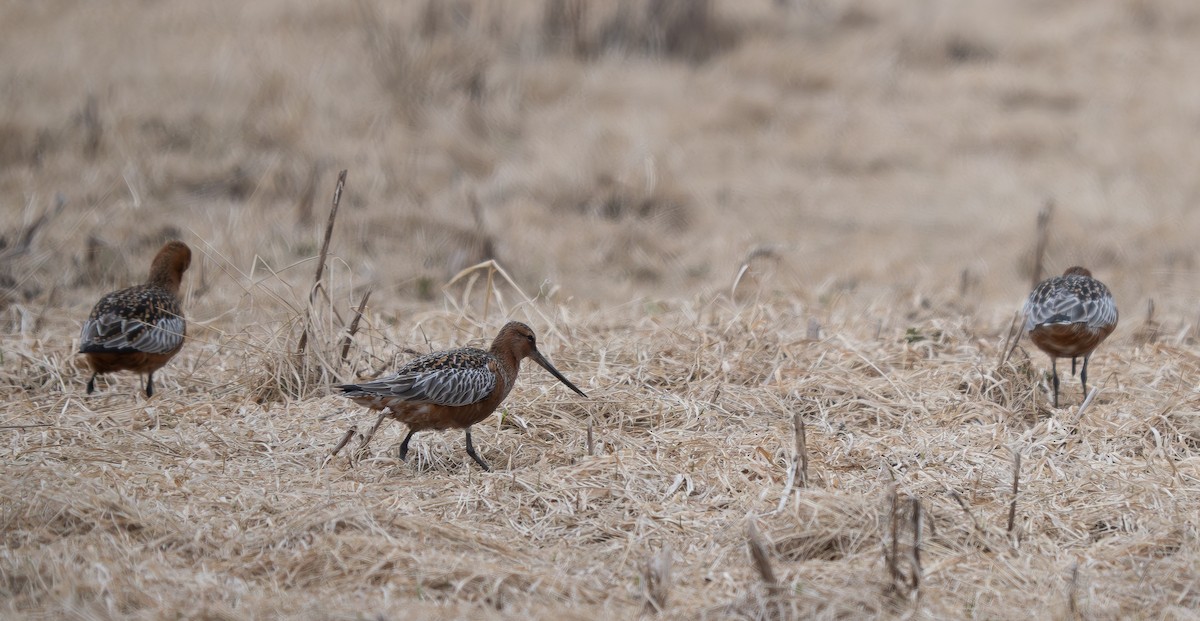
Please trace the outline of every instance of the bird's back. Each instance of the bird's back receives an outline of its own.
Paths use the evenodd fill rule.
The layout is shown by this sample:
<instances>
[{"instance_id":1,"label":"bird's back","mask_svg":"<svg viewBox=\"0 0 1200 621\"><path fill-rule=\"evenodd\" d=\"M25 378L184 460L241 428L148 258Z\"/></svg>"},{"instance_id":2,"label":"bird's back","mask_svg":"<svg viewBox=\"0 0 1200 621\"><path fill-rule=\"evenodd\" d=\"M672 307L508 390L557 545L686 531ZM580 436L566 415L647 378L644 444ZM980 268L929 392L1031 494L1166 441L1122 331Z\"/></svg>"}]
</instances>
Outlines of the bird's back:
<instances>
[{"instance_id":1,"label":"bird's back","mask_svg":"<svg viewBox=\"0 0 1200 621\"><path fill-rule=\"evenodd\" d=\"M185 337L186 325L178 299L174 294L161 286L146 283L106 294L96 305L81 329L80 353L139 354L172 354L181 348Z\"/></svg>"},{"instance_id":2,"label":"bird's back","mask_svg":"<svg viewBox=\"0 0 1200 621\"><path fill-rule=\"evenodd\" d=\"M1046 325L1083 323L1091 330L1110 330L1117 325L1118 315L1114 300L1106 286L1093 278L1082 276L1060 276L1043 281L1030 295L1025 305L1024 313L1026 318L1025 327L1027 332Z\"/></svg>"},{"instance_id":3,"label":"bird's back","mask_svg":"<svg viewBox=\"0 0 1200 621\"><path fill-rule=\"evenodd\" d=\"M499 377L499 365L495 357L488 352L473 348L461 348L453 350L430 353L413 360L403 366L393 375L371 382L338 386L347 397L370 407L386 402L439 405L444 406L464 406L484 400L495 391Z\"/></svg>"}]
</instances>

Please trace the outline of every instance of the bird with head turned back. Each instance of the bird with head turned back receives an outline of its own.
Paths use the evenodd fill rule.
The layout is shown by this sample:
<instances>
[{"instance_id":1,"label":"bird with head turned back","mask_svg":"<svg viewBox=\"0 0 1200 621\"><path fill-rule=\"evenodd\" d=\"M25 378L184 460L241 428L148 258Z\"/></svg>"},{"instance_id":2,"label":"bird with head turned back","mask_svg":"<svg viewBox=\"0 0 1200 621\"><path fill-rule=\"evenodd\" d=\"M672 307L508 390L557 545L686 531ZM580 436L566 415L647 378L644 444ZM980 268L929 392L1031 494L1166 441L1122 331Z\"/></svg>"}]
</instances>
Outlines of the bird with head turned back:
<instances>
[{"instance_id":1,"label":"bird with head turned back","mask_svg":"<svg viewBox=\"0 0 1200 621\"><path fill-rule=\"evenodd\" d=\"M178 295L183 275L190 265L192 251L183 241L174 240L166 243L157 253L152 263L148 279L145 283L106 294L94 307L82 327L79 352L84 354L93 372L87 384L88 395L94 391L96 376L119 371L131 371L146 375L145 393L148 398L154 394L153 375L181 350L186 334L186 324Z\"/></svg>"}]
</instances>

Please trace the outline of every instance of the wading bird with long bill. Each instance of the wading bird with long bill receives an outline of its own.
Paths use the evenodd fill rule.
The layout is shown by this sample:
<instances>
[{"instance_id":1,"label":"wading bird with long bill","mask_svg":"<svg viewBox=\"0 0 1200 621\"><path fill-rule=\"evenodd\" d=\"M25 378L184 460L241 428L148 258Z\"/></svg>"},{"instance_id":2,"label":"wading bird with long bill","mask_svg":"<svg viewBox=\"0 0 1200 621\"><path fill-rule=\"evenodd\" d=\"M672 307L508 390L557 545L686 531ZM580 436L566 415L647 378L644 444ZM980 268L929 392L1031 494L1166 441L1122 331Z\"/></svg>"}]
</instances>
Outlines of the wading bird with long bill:
<instances>
[{"instance_id":1,"label":"wading bird with long bill","mask_svg":"<svg viewBox=\"0 0 1200 621\"><path fill-rule=\"evenodd\" d=\"M400 447L400 459L406 458L411 438L417 431L465 428L466 453L486 472L492 469L474 450L470 427L490 415L507 396L515 385L521 362L525 357L531 359L576 393L586 398L586 394L569 381L537 350L534 332L524 323L513 321L502 327L488 351L468 347L426 354L404 365L394 375L372 382L336 386L352 401L381 413L361 445L365 448L385 418L390 417L406 424L409 430Z\"/></svg>"}]
</instances>

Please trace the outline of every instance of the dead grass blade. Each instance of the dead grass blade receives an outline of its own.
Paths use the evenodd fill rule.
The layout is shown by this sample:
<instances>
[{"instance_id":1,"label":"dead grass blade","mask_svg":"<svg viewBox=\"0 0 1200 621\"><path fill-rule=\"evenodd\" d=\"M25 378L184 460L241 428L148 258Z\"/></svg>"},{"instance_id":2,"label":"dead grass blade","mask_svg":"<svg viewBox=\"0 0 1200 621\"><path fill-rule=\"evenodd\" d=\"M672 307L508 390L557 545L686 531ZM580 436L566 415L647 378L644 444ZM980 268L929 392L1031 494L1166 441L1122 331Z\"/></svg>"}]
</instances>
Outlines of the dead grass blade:
<instances>
[{"instance_id":1,"label":"dead grass blade","mask_svg":"<svg viewBox=\"0 0 1200 621\"><path fill-rule=\"evenodd\" d=\"M768 594L776 593L779 588L779 583L769 558L767 545L754 519L752 519L747 522L746 531L747 543L754 566Z\"/></svg>"},{"instance_id":2,"label":"dead grass blade","mask_svg":"<svg viewBox=\"0 0 1200 621\"><path fill-rule=\"evenodd\" d=\"M1049 226L1054 209L1054 200L1049 198L1037 215L1037 239L1034 252L1034 262L1030 290L1034 289L1042 280L1044 272L1043 261L1048 244Z\"/></svg>"},{"instance_id":3,"label":"dead grass blade","mask_svg":"<svg viewBox=\"0 0 1200 621\"><path fill-rule=\"evenodd\" d=\"M317 293L321 290L330 243L335 222L347 176L348 170L344 169L339 172L332 199L332 203L319 254L313 284L309 292L303 327L296 350L297 354L302 356L305 352L312 323L311 319L312 309Z\"/></svg>"},{"instance_id":4,"label":"dead grass blade","mask_svg":"<svg viewBox=\"0 0 1200 621\"><path fill-rule=\"evenodd\" d=\"M352 340L356 333L365 308L373 290L368 289L364 295L355 311L355 314L348 328L347 333L343 339L341 345L341 359L343 366L347 360Z\"/></svg>"},{"instance_id":5,"label":"dead grass blade","mask_svg":"<svg viewBox=\"0 0 1200 621\"><path fill-rule=\"evenodd\" d=\"M642 577L644 586L645 606L646 612L657 614L665 611L669 600L671 585L671 569L673 558L671 547L667 545L651 558L646 560L642 568Z\"/></svg>"},{"instance_id":6,"label":"dead grass blade","mask_svg":"<svg viewBox=\"0 0 1200 621\"><path fill-rule=\"evenodd\" d=\"M1013 455L1013 466L1011 490L1012 497L1009 508L1007 521L1006 532L1012 537L1015 524L1017 502L1019 491L1021 464L1021 451L1015 447L1012 451Z\"/></svg>"}]
</instances>

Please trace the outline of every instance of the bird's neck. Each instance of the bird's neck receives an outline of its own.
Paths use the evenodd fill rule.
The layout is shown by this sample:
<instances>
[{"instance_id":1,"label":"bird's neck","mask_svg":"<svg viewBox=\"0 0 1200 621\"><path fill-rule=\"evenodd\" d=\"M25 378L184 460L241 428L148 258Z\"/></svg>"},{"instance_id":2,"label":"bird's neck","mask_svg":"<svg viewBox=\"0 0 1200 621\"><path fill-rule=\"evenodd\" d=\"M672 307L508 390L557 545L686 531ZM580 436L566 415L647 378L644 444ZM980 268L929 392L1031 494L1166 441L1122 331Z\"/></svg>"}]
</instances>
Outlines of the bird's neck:
<instances>
[{"instance_id":1,"label":"bird's neck","mask_svg":"<svg viewBox=\"0 0 1200 621\"><path fill-rule=\"evenodd\" d=\"M170 291L174 295L178 295L181 283L182 274L167 268L156 268L152 269L147 284L158 286Z\"/></svg>"}]
</instances>

